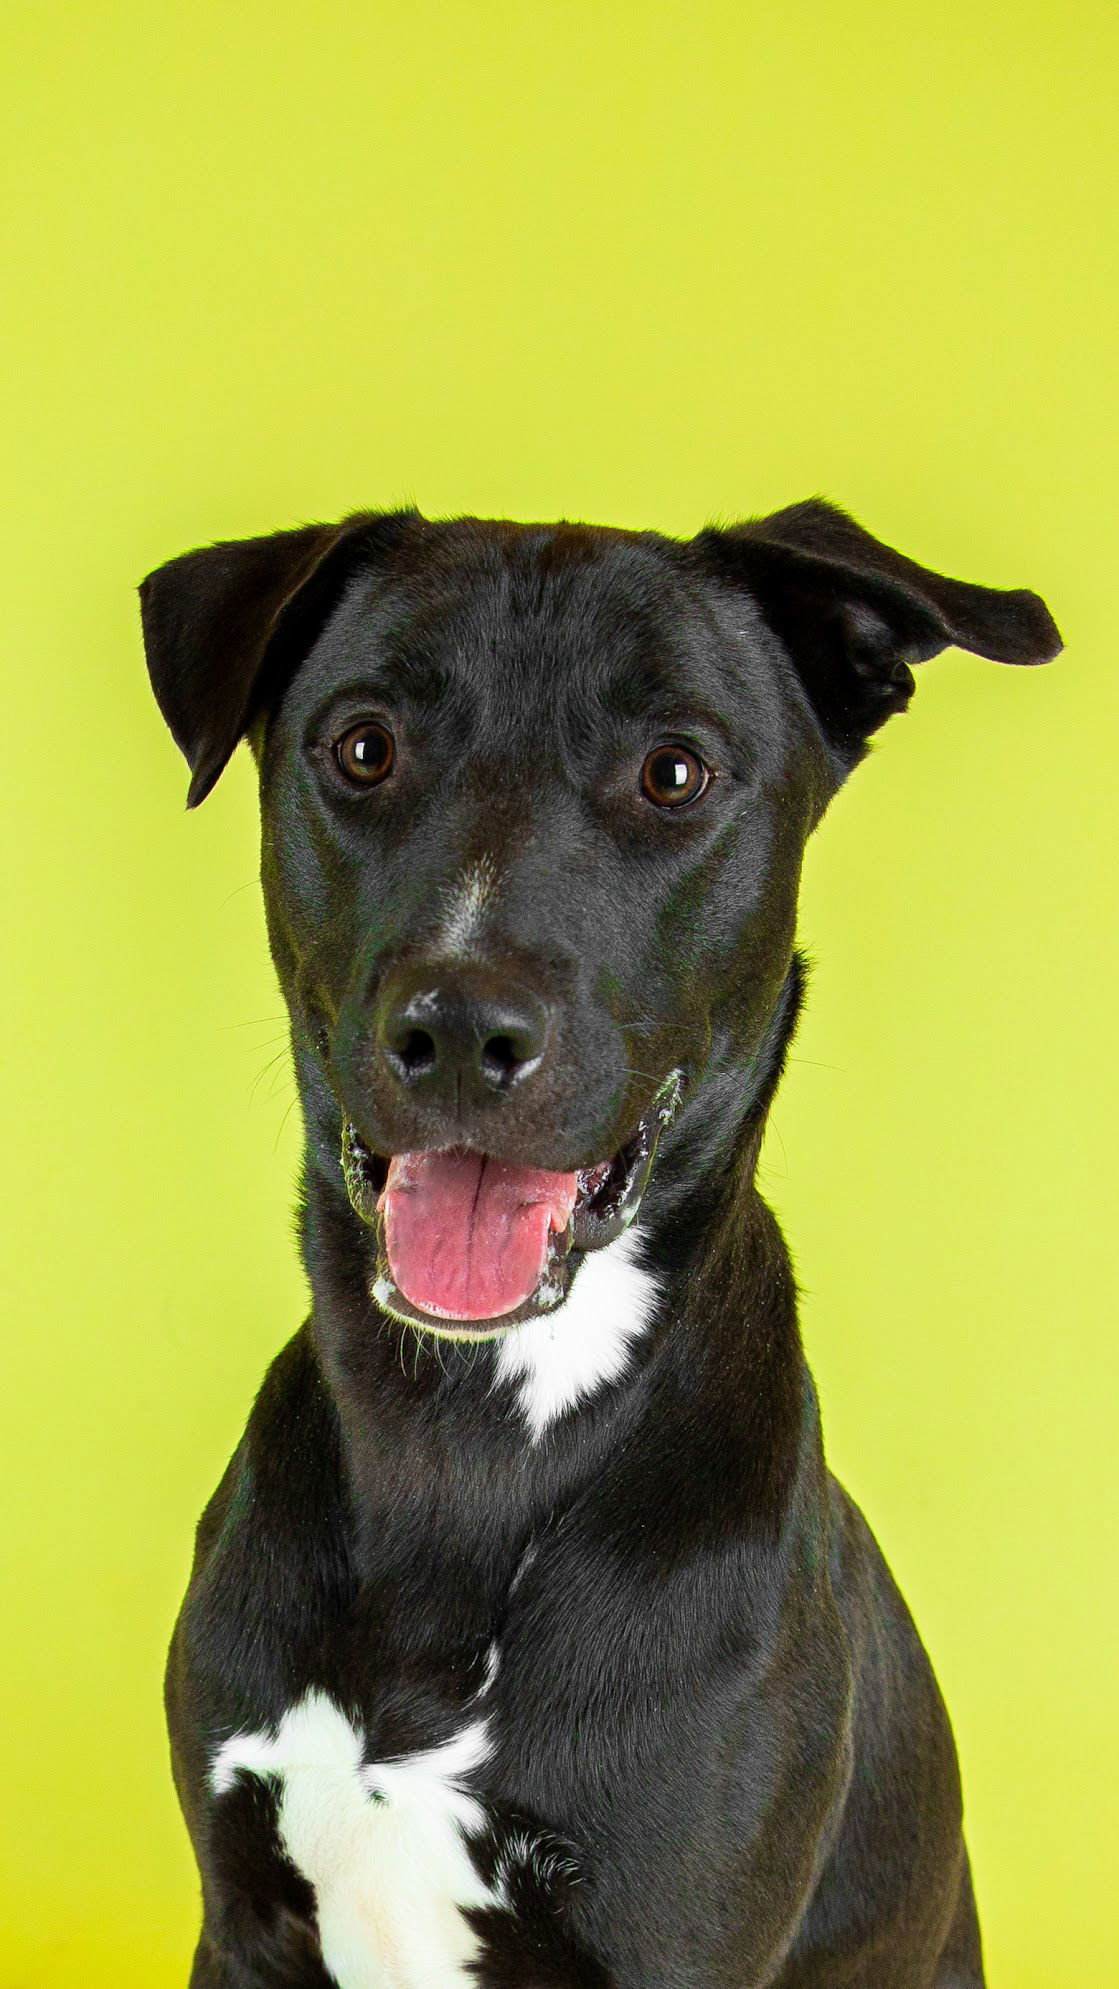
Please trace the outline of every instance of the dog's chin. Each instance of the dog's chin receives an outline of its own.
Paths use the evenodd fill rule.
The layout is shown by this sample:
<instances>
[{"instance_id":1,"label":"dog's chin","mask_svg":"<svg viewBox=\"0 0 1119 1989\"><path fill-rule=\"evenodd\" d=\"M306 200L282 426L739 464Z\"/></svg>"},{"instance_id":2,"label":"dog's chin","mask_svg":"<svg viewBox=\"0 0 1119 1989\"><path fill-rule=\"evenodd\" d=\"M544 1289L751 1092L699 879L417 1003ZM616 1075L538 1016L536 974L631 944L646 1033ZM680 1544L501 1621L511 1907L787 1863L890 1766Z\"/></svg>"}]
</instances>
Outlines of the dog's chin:
<instances>
[{"instance_id":1,"label":"dog's chin","mask_svg":"<svg viewBox=\"0 0 1119 1989\"><path fill-rule=\"evenodd\" d=\"M555 1313L565 1302L584 1257L618 1239L635 1219L649 1183L661 1133L678 1111L682 1093L682 1073L673 1070L632 1133L610 1158L575 1171L571 1176L547 1175L543 1170L520 1170L536 1182L568 1184L566 1193L556 1192L550 1208L535 1283L513 1301L492 1309L492 1316L477 1316L489 1308L466 1287L452 1308L425 1294L422 1304L404 1289L399 1264L394 1265L388 1211L394 1178L405 1180L429 1172L484 1171L486 1155L452 1146L425 1154L382 1156L367 1144L349 1119L343 1124L341 1162L347 1193L353 1210L373 1232L377 1262L370 1283L371 1295L384 1313L433 1335L466 1342L499 1339L530 1320ZM546 1194L540 1189L531 1196L538 1212L537 1231L543 1230Z\"/></svg>"}]
</instances>

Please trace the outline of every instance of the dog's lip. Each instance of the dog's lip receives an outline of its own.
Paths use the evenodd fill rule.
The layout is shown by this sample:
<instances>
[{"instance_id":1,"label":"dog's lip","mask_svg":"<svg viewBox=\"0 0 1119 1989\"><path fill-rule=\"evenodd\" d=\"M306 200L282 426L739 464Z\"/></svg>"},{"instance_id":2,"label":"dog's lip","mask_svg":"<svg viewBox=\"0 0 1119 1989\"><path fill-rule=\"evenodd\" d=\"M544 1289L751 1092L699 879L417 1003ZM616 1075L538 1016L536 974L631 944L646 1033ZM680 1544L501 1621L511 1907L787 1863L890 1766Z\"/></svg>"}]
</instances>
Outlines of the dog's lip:
<instances>
[{"instance_id":1,"label":"dog's lip","mask_svg":"<svg viewBox=\"0 0 1119 1989\"><path fill-rule=\"evenodd\" d=\"M648 1183L660 1135L677 1113L683 1096L684 1072L675 1068L659 1087L632 1136L619 1147L612 1158L575 1170L578 1187L575 1203L564 1231L550 1234L544 1271L533 1294L514 1312L479 1326L422 1311L404 1296L383 1267L375 1282L372 1295L389 1312L454 1338L466 1339L491 1338L561 1304L571 1283L571 1251L584 1254L604 1247L622 1234L636 1216ZM341 1164L350 1203L364 1222L380 1232L383 1221L378 1206L388 1176L389 1160L365 1144L351 1119L343 1122Z\"/></svg>"},{"instance_id":2,"label":"dog's lip","mask_svg":"<svg viewBox=\"0 0 1119 1989\"><path fill-rule=\"evenodd\" d=\"M612 1160L578 1172L578 1193L569 1223L570 1245L585 1252L603 1247L622 1233L636 1215L647 1185L660 1135L678 1111L682 1090L682 1074L675 1070L660 1088L631 1138L616 1152Z\"/></svg>"}]
</instances>

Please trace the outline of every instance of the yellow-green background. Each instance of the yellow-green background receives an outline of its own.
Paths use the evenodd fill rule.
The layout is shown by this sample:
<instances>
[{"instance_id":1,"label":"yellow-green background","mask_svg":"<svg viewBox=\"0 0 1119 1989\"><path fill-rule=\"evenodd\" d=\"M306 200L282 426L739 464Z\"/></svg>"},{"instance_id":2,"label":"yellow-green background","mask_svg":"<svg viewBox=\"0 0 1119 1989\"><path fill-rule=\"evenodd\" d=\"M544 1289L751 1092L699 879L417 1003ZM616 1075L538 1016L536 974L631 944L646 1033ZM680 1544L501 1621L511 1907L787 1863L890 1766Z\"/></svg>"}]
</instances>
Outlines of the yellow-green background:
<instances>
[{"instance_id":1,"label":"yellow-green background","mask_svg":"<svg viewBox=\"0 0 1119 1989\"><path fill-rule=\"evenodd\" d=\"M1 1989L167 1989L184 1984L195 1916L193 1871L165 1768L159 1670L198 1511L236 1437L264 1362L302 1313L288 1208L299 1133L283 1058L252 1088L283 1031L256 900L252 769L243 755L198 816L183 815L184 772L146 691L131 587L150 566L193 543L412 498L431 511L583 516L680 532L823 490L907 552L964 577L1043 591L1069 642L1057 666L1026 674L951 653L923 670L917 700L837 803L809 858L802 927L818 972L765 1161L768 1186L794 1243L832 1460L867 1507L933 1650L957 1726L992 1984L998 1989L1102 1989L1117 1982L1114 1449L1116 474L1116 10L1075 0L910 5L400 0L398 4L10 4L5 32L2 623L3 952L4 1516L11 1580L0 1643L3 1803Z\"/></svg>"}]
</instances>

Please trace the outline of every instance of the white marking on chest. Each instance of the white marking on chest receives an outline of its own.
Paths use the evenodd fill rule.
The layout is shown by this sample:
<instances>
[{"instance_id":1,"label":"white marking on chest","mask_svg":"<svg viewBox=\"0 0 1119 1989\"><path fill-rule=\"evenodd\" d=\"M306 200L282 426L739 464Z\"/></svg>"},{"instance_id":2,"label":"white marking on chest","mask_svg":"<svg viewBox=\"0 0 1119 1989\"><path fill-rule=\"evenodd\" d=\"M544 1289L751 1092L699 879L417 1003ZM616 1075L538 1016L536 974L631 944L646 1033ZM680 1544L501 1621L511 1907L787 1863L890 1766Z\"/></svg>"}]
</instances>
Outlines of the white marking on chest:
<instances>
[{"instance_id":1,"label":"white marking on chest","mask_svg":"<svg viewBox=\"0 0 1119 1989\"><path fill-rule=\"evenodd\" d=\"M277 1777L278 1830L287 1855L314 1887L323 1960L340 1989L467 1989L466 1965L477 1954L478 1940L458 1909L497 1903L475 1870L464 1839L484 1825L483 1805L469 1790L469 1777L489 1753L485 1720L472 1722L443 1745L394 1761L364 1765L364 1736L323 1692L312 1691L286 1713L275 1732L240 1734L223 1743L212 1764L210 1784L217 1797L232 1787L239 1772Z\"/></svg>"},{"instance_id":2,"label":"white marking on chest","mask_svg":"<svg viewBox=\"0 0 1119 1989\"><path fill-rule=\"evenodd\" d=\"M492 860L484 856L465 873L459 887L449 898L448 908L438 934L438 946L442 953L452 956L468 953L476 939L489 903L496 890L497 876Z\"/></svg>"},{"instance_id":3,"label":"white marking on chest","mask_svg":"<svg viewBox=\"0 0 1119 1989\"><path fill-rule=\"evenodd\" d=\"M519 1403L535 1439L539 1439L551 1423L575 1403L624 1371L633 1345L647 1327L658 1297L657 1279L635 1261L641 1251L638 1233L632 1227L610 1244L587 1256L577 1273L568 1299L553 1312L530 1320L509 1332L498 1345L494 1373L498 1381L519 1383Z\"/></svg>"}]
</instances>

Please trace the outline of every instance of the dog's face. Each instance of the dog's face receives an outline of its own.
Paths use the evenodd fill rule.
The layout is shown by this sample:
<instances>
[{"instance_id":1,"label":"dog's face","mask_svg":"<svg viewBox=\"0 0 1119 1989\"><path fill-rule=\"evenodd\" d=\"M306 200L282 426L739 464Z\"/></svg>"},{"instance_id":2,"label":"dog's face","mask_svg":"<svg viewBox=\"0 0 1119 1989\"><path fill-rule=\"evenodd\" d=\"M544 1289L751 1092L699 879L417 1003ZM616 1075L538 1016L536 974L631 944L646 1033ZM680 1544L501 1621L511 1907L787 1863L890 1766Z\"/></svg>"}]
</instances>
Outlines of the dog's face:
<instances>
[{"instance_id":1,"label":"dog's face","mask_svg":"<svg viewBox=\"0 0 1119 1989\"><path fill-rule=\"evenodd\" d=\"M638 1208L661 1121L718 1057L742 1058L763 1029L790 961L801 850L828 778L806 705L785 687L773 640L742 601L730 625L702 588L657 546L565 527L541 532L459 523L406 536L387 568L356 573L275 711L262 739L263 877L273 949L293 1018L316 1055L346 1124L347 1175L357 1205L383 1217L380 1297L395 1309L457 1321L519 1318L563 1295L580 1252L610 1240Z\"/></svg>"},{"instance_id":2,"label":"dog's face","mask_svg":"<svg viewBox=\"0 0 1119 1989\"><path fill-rule=\"evenodd\" d=\"M692 1116L747 1081L789 973L804 840L874 728L909 699L912 662L954 641L1010 661L1039 661L1059 644L1040 602L942 580L900 559L828 506L808 504L751 527L690 542L580 527L366 518L187 555L144 583L145 630L155 690L195 774L191 799L201 799L243 731L251 735L261 769L264 889L273 953L289 1007L310 1138L370 1228L376 1298L400 1317L459 1336L491 1335L562 1302L585 1254L615 1239L641 1205L663 1131L684 1099Z\"/></svg>"}]
</instances>

